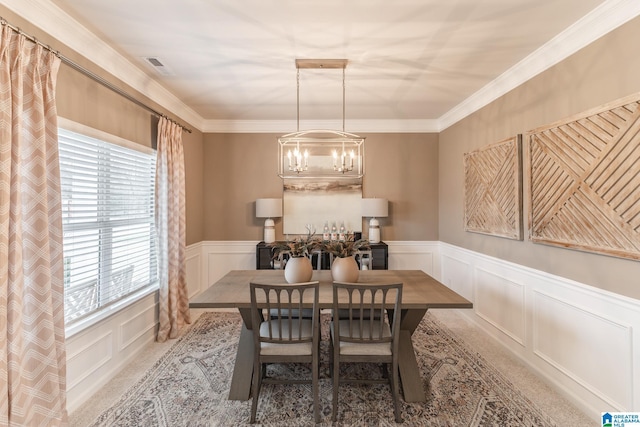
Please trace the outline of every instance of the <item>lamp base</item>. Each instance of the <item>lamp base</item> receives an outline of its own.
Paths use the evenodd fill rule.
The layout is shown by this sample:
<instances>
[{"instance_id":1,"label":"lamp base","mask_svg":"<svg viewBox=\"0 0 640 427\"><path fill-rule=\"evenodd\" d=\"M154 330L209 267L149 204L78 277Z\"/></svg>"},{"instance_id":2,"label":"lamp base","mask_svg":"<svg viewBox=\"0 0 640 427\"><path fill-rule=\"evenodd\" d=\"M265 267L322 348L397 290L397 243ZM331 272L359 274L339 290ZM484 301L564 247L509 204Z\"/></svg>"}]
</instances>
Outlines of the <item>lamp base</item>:
<instances>
[{"instance_id":1,"label":"lamp base","mask_svg":"<svg viewBox=\"0 0 640 427\"><path fill-rule=\"evenodd\" d=\"M379 222L376 218L372 218L369 223L369 242L372 243L379 243L380 241L380 229Z\"/></svg>"},{"instance_id":2,"label":"lamp base","mask_svg":"<svg viewBox=\"0 0 640 427\"><path fill-rule=\"evenodd\" d=\"M275 242L275 224L273 220L274 219L269 218L265 220L264 231L264 242L267 243L271 243Z\"/></svg>"}]
</instances>

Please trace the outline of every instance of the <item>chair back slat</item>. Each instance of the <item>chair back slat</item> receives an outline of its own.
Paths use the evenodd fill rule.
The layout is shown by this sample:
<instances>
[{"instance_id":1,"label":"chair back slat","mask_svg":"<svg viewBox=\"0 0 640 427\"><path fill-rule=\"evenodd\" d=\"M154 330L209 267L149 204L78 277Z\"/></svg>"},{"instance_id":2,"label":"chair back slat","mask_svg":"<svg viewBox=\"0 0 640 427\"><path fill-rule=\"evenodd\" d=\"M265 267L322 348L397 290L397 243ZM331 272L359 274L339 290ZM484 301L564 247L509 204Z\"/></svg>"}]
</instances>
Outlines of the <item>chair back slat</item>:
<instances>
[{"instance_id":1,"label":"chair back slat","mask_svg":"<svg viewBox=\"0 0 640 427\"><path fill-rule=\"evenodd\" d=\"M300 315L304 308L312 308L312 319L314 326L319 320L319 310L317 304L319 293L319 281L294 284L272 284L250 283L251 303L256 309L252 310L252 320L254 331L254 342L258 346L262 343L295 344L313 342L314 336L304 332L305 319ZM267 333L259 334L260 324L266 324ZM268 315L263 317L261 309L266 309ZM319 333L314 329L313 334Z\"/></svg>"}]
</instances>

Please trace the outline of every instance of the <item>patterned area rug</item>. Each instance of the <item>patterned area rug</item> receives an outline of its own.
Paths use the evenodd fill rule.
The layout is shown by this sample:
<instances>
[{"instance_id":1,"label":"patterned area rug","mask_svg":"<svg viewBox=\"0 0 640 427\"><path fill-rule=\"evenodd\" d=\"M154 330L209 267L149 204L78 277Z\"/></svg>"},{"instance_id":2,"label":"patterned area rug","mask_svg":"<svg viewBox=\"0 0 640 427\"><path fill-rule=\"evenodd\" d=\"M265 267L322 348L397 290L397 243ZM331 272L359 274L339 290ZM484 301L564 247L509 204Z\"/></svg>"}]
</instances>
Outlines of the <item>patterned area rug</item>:
<instances>
[{"instance_id":1,"label":"patterned area rug","mask_svg":"<svg viewBox=\"0 0 640 427\"><path fill-rule=\"evenodd\" d=\"M227 399L241 325L239 313L204 313L171 348L119 402L99 416L93 426L232 426L248 424L251 401L231 401ZM427 403L402 403L402 413L405 426L552 426L554 422L511 385L508 380L431 315L427 314L412 337L427 396ZM260 426L292 426L313 425L312 402L310 385L268 385L263 386L258 406L257 421ZM379 426L395 425L390 391L387 385L344 385L340 387L339 413L336 425ZM331 380L329 374L327 328L328 317L324 317L320 381L321 412L324 425L331 425ZM309 374L306 365L270 366L269 374L291 377ZM368 374L381 371L377 365L364 367Z\"/></svg>"}]
</instances>

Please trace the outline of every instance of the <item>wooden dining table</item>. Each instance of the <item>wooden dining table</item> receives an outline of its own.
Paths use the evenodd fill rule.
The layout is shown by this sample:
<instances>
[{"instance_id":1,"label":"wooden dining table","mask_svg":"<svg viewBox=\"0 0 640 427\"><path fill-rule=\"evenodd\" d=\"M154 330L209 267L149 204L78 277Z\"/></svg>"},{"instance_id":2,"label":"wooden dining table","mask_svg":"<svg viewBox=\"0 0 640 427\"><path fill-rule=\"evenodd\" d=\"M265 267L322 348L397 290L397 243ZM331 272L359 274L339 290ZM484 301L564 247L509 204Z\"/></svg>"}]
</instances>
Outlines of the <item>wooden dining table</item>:
<instances>
[{"instance_id":1,"label":"wooden dining table","mask_svg":"<svg viewBox=\"0 0 640 427\"><path fill-rule=\"evenodd\" d=\"M403 283L399 353L399 370L405 402L425 402L426 397L411 338L427 310L439 308L473 308L472 303L421 270L364 270L360 272L358 282L375 284L396 283ZM243 321L229 394L229 400L248 400L250 396L254 353L253 346L250 292L250 282L255 282L272 284L285 283L283 270L235 270L229 272L203 292L190 301L190 308L234 308L239 310ZM320 282L319 299L319 309L329 309L333 307L332 277L330 270L315 270L311 280Z\"/></svg>"}]
</instances>

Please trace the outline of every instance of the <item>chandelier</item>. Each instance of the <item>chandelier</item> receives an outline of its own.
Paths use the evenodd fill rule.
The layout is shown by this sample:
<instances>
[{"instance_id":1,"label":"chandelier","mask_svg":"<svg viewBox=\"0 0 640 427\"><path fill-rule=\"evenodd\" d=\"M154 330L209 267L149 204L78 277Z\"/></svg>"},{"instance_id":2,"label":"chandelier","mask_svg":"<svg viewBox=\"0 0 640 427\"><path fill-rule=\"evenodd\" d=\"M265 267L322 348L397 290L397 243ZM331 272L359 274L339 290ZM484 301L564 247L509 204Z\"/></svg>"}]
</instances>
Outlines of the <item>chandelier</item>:
<instances>
[{"instance_id":1,"label":"chandelier","mask_svg":"<svg viewBox=\"0 0 640 427\"><path fill-rule=\"evenodd\" d=\"M299 178L339 177L358 178L364 176L364 137L345 132L345 96L346 90L345 79L346 59L296 59L297 95L297 131L278 138L279 176L286 178L294 177ZM334 130L312 130L300 131L300 69L342 69L342 131Z\"/></svg>"}]
</instances>

